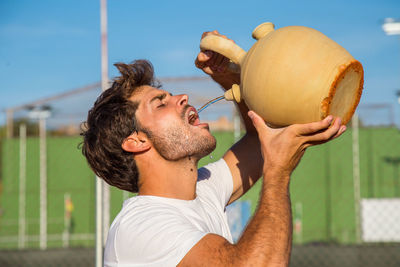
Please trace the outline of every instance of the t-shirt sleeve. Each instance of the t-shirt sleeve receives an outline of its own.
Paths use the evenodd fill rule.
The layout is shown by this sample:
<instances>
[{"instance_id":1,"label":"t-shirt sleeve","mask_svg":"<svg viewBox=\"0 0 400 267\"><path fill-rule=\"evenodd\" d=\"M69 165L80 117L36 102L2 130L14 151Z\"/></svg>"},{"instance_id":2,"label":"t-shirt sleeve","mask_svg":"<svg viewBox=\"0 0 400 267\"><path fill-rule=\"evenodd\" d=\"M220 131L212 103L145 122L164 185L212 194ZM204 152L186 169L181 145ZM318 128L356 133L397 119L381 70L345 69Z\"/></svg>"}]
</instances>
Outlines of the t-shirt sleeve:
<instances>
[{"instance_id":1,"label":"t-shirt sleeve","mask_svg":"<svg viewBox=\"0 0 400 267\"><path fill-rule=\"evenodd\" d=\"M228 202L231 197L233 190L233 180L231 172L229 168L224 159L221 159L213 163L211 163L203 167L198 170L198 174L197 195L200 197L210 199L212 203L218 203L220 208L225 209Z\"/></svg>"},{"instance_id":2,"label":"t-shirt sleeve","mask_svg":"<svg viewBox=\"0 0 400 267\"><path fill-rule=\"evenodd\" d=\"M120 224L117 232L115 236L116 241L117 258L120 265L129 264L129 266L176 266L184 257L189 251L201 238L207 234L195 228L182 217L178 215L155 210L147 214L151 216L151 225L147 216L140 218L146 221L139 222L136 218L134 223L125 222ZM131 259L135 259L135 264L132 264Z\"/></svg>"}]
</instances>

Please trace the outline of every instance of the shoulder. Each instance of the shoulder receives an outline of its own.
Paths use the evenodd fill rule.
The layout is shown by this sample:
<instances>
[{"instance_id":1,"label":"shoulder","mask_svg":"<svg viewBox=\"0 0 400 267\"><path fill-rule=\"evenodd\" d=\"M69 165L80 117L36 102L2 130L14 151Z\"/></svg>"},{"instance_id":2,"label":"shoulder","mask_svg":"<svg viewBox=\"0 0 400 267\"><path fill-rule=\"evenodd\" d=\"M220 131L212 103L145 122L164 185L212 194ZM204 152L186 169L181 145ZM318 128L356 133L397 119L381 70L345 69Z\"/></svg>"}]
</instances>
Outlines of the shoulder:
<instances>
[{"instance_id":1,"label":"shoulder","mask_svg":"<svg viewBox=\"0 0 400 267\"><path fill-rule=\"evenodd\" d=\"M225 176L232 177L231 174L230 170L227 164L223 158L221 158L221 159L215 162L211 163L208 164L198 170L198 182L201 182L217 176Z\"/></svg>"},{"instance_id":2,"label":"shoulder","mask_svg":"<svg viewBox=\"0 0 400 267\"><path fill-rule=\"evenodd\" d=\"M156 239L160 234L164 234L163 230L168 229L167 234L177 231L189 222L187 220L182 214L179 209L175 208L173 205L169 205L161 202L153 201L149 201L149 199L154 197L145 198L147 197L142 197L124 207L124 211L118 223L118 236L119 240L135 240L135 244L140 244L147 241Z\"/></svg>"},{"instance_id":3,"label":"shoulder","mask_svg":"<svg viewBox=\"0 0 400 267\"><path fill-rule=\"evenodd\" d=\"M217 161L209 164L199 169L198 172L197 195L203 198L210 198L220 204L220 208L224 209L230 198L232 194L233 190L233 180L231 172L229 168L224 159L221 159Z\"/></svg>"},{"instance_id":4,"label":"shoulder","mask_svg":"<svg viewBox=\"0 0 400 267\"><path fill-rule=\"evenodd\" d=\"M161 203L146 201L146 199L135 199L132 203L128 203L123 209L123 213L119 219L111 228L109 233L114 232L113 237L109 236L110 240L115 250L116 257L120 263L146 263L169 262L176 265L184 256L205 234L195 229L181 213L171 205L165 205Z\"/></svg>"}]
</instances>

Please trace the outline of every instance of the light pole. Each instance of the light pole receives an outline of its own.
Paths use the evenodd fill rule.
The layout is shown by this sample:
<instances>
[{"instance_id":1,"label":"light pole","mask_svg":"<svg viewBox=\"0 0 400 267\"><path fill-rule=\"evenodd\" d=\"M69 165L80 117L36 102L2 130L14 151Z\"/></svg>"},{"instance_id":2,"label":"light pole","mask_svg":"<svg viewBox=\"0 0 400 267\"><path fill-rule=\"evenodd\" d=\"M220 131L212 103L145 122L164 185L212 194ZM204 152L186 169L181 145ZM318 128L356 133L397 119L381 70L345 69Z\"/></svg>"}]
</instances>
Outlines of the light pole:
<instances>
[{"instance_id":1,"label":"light pole","mask_svg":"<svg viewBox=\"0 0 400 267\"><path fill-rule=\"evenodd\" d=\"M396 20L392 18L386 18L382 26L383 31L388 35L396 35L400 36L400 20ZM396 93L398 102L400 105L400 91L399 89Z\"/></svg>"},{"instance_id":2,"label":"light pole","mask_svg":"<svg viewBox=\"0 0 400 267\"><path fill-rule=\"evenodd\" d=\"M105 245L110 219L110 190L108 185L103 180L96 176L96 233L95 256L95 266L99 267L103 266L103 249ZM101 41L101 71L102 91L105 91L108 87L108 42L107 19L107 0L100 0L100 19Z\"/></svg>"}]
</instances>

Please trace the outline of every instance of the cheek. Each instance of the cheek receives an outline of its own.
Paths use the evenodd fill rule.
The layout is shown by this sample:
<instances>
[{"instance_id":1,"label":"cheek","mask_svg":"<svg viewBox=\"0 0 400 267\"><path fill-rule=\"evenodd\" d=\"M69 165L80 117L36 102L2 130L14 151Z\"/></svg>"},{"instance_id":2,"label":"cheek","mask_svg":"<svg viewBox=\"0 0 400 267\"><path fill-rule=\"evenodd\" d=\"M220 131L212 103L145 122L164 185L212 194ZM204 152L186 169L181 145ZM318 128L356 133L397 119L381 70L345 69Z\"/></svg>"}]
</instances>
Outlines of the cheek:
<instances>
[{"instance_id":1,"label":"cheek","mask_svg":"<svg viewBox=\"0 0 400 267\"><path fill-rule=\"evenodd\" d=\"M147 129L153 130L153 131L159 128L163 128L167 126L172 122L174 121L174 117L167 113L162 114L158 114L153 112L154 113L149 113L145 115L141 114L142 115L140 118L141 126L142 126Z\"/></svg>"},{"instance_id":2,"label":"cheek","mask_svg":"<svg viewBox=\"0 0 400 267\"><path fill-rule=\"evenodd\" d=\"M180 117L171 115L167 115L160 118L156 118L153 123L153 126L159 130L164 130L180 128L184 125L184 123L182 119Z\"/></svg>"}]
</instances>

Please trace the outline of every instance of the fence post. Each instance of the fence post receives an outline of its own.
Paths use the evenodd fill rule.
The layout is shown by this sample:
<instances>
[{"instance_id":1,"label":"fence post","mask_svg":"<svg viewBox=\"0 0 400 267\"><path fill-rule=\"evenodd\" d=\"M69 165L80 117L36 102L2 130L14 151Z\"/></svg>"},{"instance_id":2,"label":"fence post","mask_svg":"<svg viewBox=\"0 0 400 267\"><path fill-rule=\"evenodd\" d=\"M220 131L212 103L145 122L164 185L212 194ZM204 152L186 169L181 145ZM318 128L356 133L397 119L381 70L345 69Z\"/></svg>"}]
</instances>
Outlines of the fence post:
<instances>
[{"instance_id":1,"label":"fence post","mask_svg":"<svg viewBox=\"0 0 400 267\"><path fill-rule=\"evenodd\" d=\"M7 109L6 112L6 134L7 138L12 138L13 136L13 112L15 112L11 109Z\"/></svg>"},{"instance_id":2,"label":"fence post","mask_svg":"<svg viewBox=\"0 0 400 267\"><path fill-rule=\"evenodd\" d=\"M26 220L25 216L26 202L26 124L22 123L19 130L20 142L19 149L20 153L19 162L19 205L19 219L18 244L18 248L21 249L25 248L26 234Z\"/></svg>"},{"instance_id":3,"label":"fence post","mask_svg":"<svg viewBox=\"0 0 400 267\"><path fill-rule=\"evenodd\" d=\"M40 249L45 250L47 247L47 157L46 152L47 154L46 141L46 118L42 116L39 120L39 132L40 138L39 142L40 148Z\"/></svg>"},{"instance_id":4,"label":"fence post","mask_svg":"<svg viewBox=\"0 0 400 267\"><path fill-rule=\"evenodd\" d=\"M355 220L356 240L357 244L361 243L360 218L360 182L359 149L359 120L358 115L359 114L355 113L352 119L352 137L353 171L353 177L354 199Z\"/></svg>"}]
</instances>

